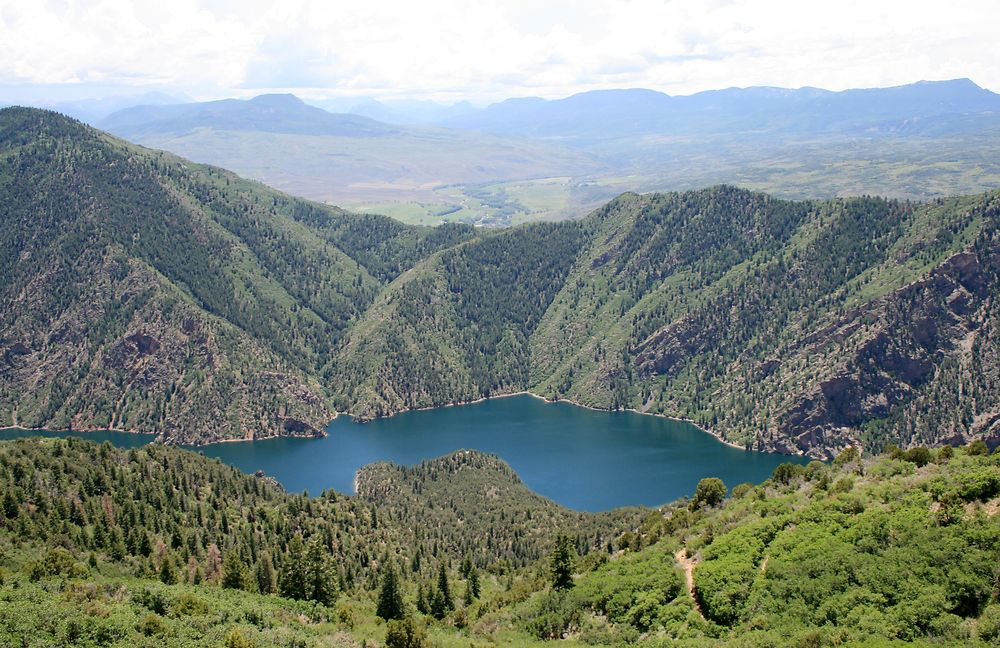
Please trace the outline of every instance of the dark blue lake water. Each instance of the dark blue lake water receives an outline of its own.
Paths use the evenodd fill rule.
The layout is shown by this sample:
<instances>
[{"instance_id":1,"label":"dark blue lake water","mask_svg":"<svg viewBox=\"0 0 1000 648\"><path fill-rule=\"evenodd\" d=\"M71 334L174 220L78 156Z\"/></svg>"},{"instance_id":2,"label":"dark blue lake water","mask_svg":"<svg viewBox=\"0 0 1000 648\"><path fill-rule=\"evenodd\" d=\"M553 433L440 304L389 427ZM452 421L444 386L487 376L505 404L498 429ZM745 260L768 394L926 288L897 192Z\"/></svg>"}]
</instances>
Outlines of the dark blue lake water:
<instances>
[{"instance_id":1,"label":"dark blue lake water","mask_svg":"<svg viewBox=\"0 0 1000 648\"><path fill-rule=\"evenodd\" d=\"M577 509L594 511L629 505L659 505L692 493L700 478L718 476L730 487L742 482L763 482L777 465L785 461L806 462L805 458L754 452L729 447L689 423L633 413L593 411L566 403L549 404L530 396L514 396L474 404L405 413L361 425L342 415L327 427L328 436L321 439L280 439L201 446L197 450L251 473L259 469L277 478L289 491L317 493L326 488L352 493L354 474L362 465L383 460L409 465L461 449L473 449L496 454L510 464L530 488L562 504ZM130 447L149 441L127 434L105 432L76 435ZM3 430L0 438L36 434Z\"/></svg>"}]
</instances>

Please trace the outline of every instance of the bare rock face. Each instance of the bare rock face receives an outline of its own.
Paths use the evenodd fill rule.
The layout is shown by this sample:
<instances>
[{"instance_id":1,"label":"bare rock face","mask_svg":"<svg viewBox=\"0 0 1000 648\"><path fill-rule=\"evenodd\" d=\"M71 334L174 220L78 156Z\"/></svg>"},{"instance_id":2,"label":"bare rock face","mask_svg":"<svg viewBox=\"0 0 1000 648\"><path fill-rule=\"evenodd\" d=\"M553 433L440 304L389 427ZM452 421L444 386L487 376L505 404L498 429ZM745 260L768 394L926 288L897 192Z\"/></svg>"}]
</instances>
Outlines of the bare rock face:
<instances>
[{"instance_id":1,"label":"bare rock face","mask_svg":"<svg viewBox=\"0 0 1000 648\"><path fill-rule=\"evenodd\" d=\"M941 374L940 367L945 363L961 363L968 355L975 340L982 335L980 323L986 315L991 282L990 272L975 253L963 252L953 256L923 279L894 292L865 309L852 312L845 319L809 338L812 348L826 348L830 345L855 342L855 349L837 375L816 382L776 415L777 436L795 439L794 451L820 456L830 456L835 445L830 437L843 437L846 445L857 442L857 429L867 421L885 419L902 410ZM943 438L964 443L965 434ZM981 434L992 434L992 424L985 424ZM990 250L985 256L989 260L994 254ZM875 325L861 325L867 320ZM914 444L927 439L913 439Z\"/></svg>"}]
</instances>

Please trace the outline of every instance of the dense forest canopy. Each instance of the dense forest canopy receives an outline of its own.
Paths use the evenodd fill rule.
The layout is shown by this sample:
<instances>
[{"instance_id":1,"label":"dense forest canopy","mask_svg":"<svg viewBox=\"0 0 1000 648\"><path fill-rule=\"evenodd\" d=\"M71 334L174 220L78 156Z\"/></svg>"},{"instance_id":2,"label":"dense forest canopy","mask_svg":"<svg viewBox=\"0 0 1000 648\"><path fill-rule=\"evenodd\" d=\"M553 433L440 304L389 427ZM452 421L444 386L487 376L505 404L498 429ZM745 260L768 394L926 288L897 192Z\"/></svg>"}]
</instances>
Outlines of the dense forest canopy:
<instances>
[{"instance_id":1,"label":"dense forest canopy","mask_svg":"<svg viewBox=\"0 0 1000 648\"><path fill-rule=\"evenodd\" d=\"M994 645L1000 637L1000 456L980 441L961 448L895 448L868 460L850 449L829 463L781 464L763 484L726 485L716 478L704 478L692 496L656 509L623 509L600 514L574 513L530 492L508 466L494 457L465 451L408 468L378 463L362 469L357 496L288 494L264 475L250 476L189 451L156 444L126 451L83 439L34 439L0 442L0 645L336 646L387 645L522 645L761 646L890 645L893 640L924 645Z\"/></svg>"}]
</instances>

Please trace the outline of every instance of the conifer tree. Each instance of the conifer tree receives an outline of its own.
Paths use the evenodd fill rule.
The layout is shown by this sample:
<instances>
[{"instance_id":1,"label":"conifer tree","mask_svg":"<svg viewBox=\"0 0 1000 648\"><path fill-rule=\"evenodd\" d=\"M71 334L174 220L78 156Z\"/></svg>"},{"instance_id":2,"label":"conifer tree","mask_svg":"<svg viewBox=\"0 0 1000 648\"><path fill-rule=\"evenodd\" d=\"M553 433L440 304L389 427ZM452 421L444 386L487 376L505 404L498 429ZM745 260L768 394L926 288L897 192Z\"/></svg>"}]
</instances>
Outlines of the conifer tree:
<instances>
[{"instance_id":1,"label":"conifer tree","mask_svg":"<svg viewBox=\"0 0 1000 648\"><path fill-rule=\"evenodd\" d=\"M405 609L396 571L391 564L386 567L383 576L376 614L385 621L397 619L396 620L404 618L405 614Z\"/></svg>"},{"instance_id":2,"label":"conifer tree","mask_svg":"<svg viewBox=\"0 0 1000 648\"><path fill-rule=\"evenodd\" d=\"M258 591L264 594L271 594L276 592L276 578L273 563L269 552L263 551L260 555L256 564L255 575Z\"/></svg>"},{"instance_id":3,"label":"conifer tree","mask_svg":"<svg viewBox=\"0 0 1000 648\"><path fill-rule=\"evenodd\" d=\"M328 562L326 549L318 537L314 537L309 544L306 559L308 598L330 607L336 601L336 591Z\"/></svg>"},{"instance_id":4,"label":"conifer tree","mask_svg":"<svg viewBox=\"0 0 1000 648\"><path fill-rule=\"evenodd\" d=\"M454 609L454 603L450 591L446 569L443 561L440 565L438 578L437 587L433 594L429 605L432 616L439 620L443 619L446 615Z\"/></svg>"},{"instance_id":5,"label":"conifer tree","mask_svg":"<svg viewBox=\"0 0 1000 648\"><path fill-rule=\"evenodd\" d=\"M571 538L565 534L559 534L556 539L555 544L555 548L551 556L550 571L553 588L557 590L568 589L573 586L572 574L573 570L574 549Z\"/></svg>"},{"instance_id":6,"label":"conifer tree","mask_svg":"<svg viewBox=\"0 0 1000 648\"><path fill-rule=\"evenodd\" d=\"M287 552L281 563L281 567L279 575L279 591L282 596L293 599L304 600L308 599L307 581L305 559L305 548L301 535L296 534L289 543Z\"/></svg>"},{"instance_id":7,"label":"conifer tree","mask_svg":"<svg viewBox=\"0 0 1000 648\"><path fill-rule=\"evenodd\" d=\"M246 566L236 550L234 549L226 553L223 562L223 573L221 583L222 588L237 589L245 589L246 575Z\"/></svg>"},{"instance_id":8,"label":"conifer tree","mask_svg":"<svg viewBox=\"0 0 1000 648\"><path fill-rule=\"evenodd\" d=\"M176 569L174 568L173 561L169 553L166 553L162 559L159 571L159 578L161 582L170 585L176 583Z\"/></svg>"}]
</instances>

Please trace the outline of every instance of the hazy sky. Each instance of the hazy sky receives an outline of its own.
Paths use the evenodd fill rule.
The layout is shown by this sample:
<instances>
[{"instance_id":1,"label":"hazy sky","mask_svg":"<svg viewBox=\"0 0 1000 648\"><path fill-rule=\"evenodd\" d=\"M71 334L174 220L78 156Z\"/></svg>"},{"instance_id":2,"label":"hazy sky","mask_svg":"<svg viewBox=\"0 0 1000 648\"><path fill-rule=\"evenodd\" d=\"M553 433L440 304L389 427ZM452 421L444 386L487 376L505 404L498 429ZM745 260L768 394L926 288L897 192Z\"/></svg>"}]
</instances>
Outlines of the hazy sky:
<instances>
[{"instance_id":1,"label":"hazy sky","mask_svg":"<svg viewBox=\"0 0 1000 648\"><path fill-rule=\"evenodd\" d=\"M1000 4L997 0L895 0L777 1L755 0L456 1L306 0L0 0L0 93L25 90L25 85L45 84L46 92L70 91L82 97L130 89L182 91L198 100L284 90L311 97L359 95L486 101L512 96L562 97L583 90L611 87L647 87L677 95L730 86L769 85L836 89L904 84L918 80L969 77L984 87L1000 92L1000 56L997 44Z\"/></svg>"}]
</instances>

